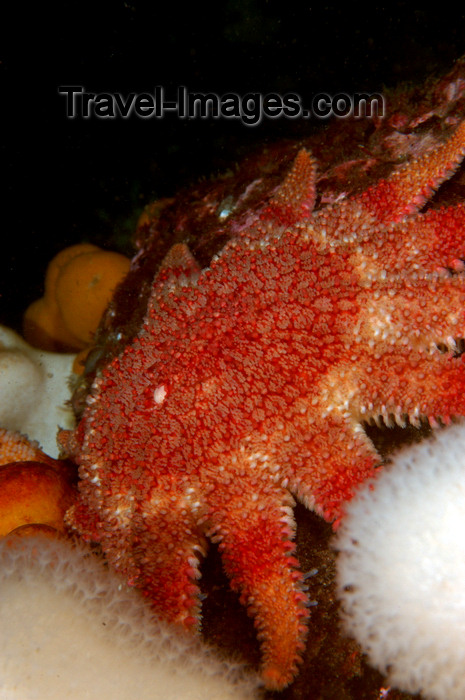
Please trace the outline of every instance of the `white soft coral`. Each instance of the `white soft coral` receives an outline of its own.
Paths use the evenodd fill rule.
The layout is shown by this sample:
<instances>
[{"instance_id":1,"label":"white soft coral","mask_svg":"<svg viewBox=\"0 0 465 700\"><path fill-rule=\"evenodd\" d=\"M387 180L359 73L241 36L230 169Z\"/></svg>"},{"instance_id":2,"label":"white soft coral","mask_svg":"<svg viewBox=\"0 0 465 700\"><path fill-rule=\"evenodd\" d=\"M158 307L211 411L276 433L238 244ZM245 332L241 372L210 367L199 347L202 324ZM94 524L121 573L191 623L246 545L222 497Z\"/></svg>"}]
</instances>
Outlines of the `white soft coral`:
<instances>
[{"instance_id":1,"label":"white soft coral","mask_svg":"<svg viewBox=\"0 0 465 700\"><path fill-rule=\"evenodd\" d=\"M255 674L246 675L240 665L221 660L198 639L153 618L141 594L130 588L83 544L72 545L69 541L11 536L0 540L0 697L4 700L99 700L106 698L117 700L251 700L256 697L259 682Z\"/></svg>"},{"instance_id":2,"label":"white soft coral","mask_svg":"<svg viewBox=\"0 0 465 700\"><path fill-rule=\"evenodd\" d=\"M349 506L337 538L338 560L338 585L348 632L358 640L372 664L384 672L388 671L391 684L410 692L421 692L424 697L439 700L463 700L465 692L465 424L461 423L439 432L431 439L401 451L376 481L366 485Z\"/></svg>"},{"instance_id":3,"label":"white soft coral","mask_svg":"<svg viewBox=\"0 0 465 700\"><path fill-rule=\"evenodd\" d=\"M71 394L69 380L75 355L42 351L32 347L11 329L0 325L0 427L20 432L26 435L32 440L37 440L45 452L54 458L58 456L56 437L58 426L69 428L73 426L73 417L71 409L68 404Z\"/></svg>"}]
</instances>

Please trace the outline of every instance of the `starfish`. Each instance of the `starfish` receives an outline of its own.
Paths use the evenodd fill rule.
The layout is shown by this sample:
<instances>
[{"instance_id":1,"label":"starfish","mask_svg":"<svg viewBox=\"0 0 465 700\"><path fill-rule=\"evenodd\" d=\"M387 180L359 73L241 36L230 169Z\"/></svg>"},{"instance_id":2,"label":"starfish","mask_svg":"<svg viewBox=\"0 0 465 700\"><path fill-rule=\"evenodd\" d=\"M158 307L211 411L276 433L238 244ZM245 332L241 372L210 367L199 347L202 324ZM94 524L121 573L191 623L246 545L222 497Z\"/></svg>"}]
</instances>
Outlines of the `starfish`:
<instances>
[{"instance_id":1,"label":"starfish","mask_svg":"<svg viewBox=\"0 0 465 700\"><path fill-rule=\"evenodd\" d=\"M359 484L375 473L382 461L362 427L365 421L417 425L423 416L433 425L465 412L465 367L456 342L465 335L464 205L419 212L436 188L454 172L465 153L465 121L439 148L408 164L363 193L314 212L317 165L309 152L301 150L282 184L204 270L200 270L185 244L172 247L154 281L143 329L117 358L112 359L95 381L78 428L60 433L60 443L80 466L80 497L67 514L68 523L87 540L99 541L110 564L143 590L157 613L192 630L200 626L199 565L209 540L217 543L230 583L254 619L262 649L262 677L268 688L280 689L289 684L297 672L307 633L309 613L304 581L295 552L294 497L336 525Z\"/></svg>"}]
</instances>

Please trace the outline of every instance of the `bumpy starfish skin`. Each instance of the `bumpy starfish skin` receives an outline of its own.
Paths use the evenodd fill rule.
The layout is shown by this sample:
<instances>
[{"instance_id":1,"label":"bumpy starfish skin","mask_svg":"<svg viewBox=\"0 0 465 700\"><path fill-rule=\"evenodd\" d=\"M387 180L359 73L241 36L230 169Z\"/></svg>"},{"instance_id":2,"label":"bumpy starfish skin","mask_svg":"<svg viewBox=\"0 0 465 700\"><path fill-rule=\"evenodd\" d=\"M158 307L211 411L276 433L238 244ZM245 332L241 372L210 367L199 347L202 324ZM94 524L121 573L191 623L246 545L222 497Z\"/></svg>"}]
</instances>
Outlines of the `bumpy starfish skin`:
<instances>
[{"instance_id":1,"label":"bumpy starfish skin","mask_svg":"<svg viewBox=\"0 0 465 700\"><path fill-rule=\"evenodd\" d=\"M408 165L361 195L312 213L315 196L315 162L302 150L285 180L237 238L229 242L206 270L200 271L185 245L173 247L156 277L143 331L96 379L83 419L74 433L62 432L61 441L80 465L80 502L68 512L68 522L86 538L100 542L110 562L144 591L159 614L193 628L199 620L198 564L208 539L217 542L231 585L255 619L263 654L262 675L269 688L282 688L295 676L307 629L307 597L294 552L293 496L336 523L358 484L372 474L380 459L360 424L364 419L403 424L428 417L431 423L465 413L465 370L463 356L456 356L456 339L465 337L465 278L461 274L465 252L465 206L417 213L437 186L452 174L465 152L465 122L439 149Z\"/></svg>"}]
</instances>

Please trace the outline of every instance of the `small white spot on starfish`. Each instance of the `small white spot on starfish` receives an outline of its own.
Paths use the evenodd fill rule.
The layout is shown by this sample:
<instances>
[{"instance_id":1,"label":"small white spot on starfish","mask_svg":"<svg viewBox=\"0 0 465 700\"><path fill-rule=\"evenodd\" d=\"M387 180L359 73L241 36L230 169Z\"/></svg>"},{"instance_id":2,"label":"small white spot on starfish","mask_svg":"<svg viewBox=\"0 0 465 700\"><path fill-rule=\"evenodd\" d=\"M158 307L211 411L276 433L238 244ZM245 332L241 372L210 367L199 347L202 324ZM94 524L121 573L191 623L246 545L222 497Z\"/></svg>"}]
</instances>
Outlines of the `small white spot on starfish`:
<instances>
[{"instance_id":1,"label":"small white spot on starfish","mask_svg":"<svg viewBox=\"0 0 465 700\"><path fill-rule=\"evenodd\" d=\"M167 391L165 385L161 385L155 388L153 396L155 403L159 404L163 403L167 395Z\"/></svg>"}]
</instances>

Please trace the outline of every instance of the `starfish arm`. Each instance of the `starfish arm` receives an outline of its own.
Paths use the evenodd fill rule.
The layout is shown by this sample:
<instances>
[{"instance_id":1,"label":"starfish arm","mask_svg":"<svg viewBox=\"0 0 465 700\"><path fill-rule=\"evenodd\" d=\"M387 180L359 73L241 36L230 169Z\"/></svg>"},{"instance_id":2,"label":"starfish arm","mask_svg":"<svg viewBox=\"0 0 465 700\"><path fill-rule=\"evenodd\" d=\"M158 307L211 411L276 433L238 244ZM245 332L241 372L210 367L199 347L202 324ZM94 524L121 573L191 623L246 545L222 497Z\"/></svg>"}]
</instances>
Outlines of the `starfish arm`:
<instances>
[{"instance_id":1,"label":"starfish arm","mask_svg":"<svg viewBox=\"0 0 465 700\"><path fill-rule=\"evenodd\" d=\"M368 296L360 314L358 339L360 343L372 346L376 343L381 354L384 350L389 353L393 345L406 347L406 352L410 349L433 349L440 344L451 350L456 350L456 339L465 337L465 277L444 272L416 277L411 273L402 276L388 277L377 285L377 294Z\"/></svg>"},{"instance_id":2,"label":"starfish arm","mask_svg":"<svg viewBox=\"0 0 465 700\"><path fill-rule=\"evenodd\" d=\"M307 150L301 149L297 155L290 170L281 184L272 197L268 205L262 214L262 218L271 219L277 223L281 223L288 226L308 218L314 207L316 196L316 161Z\"/></svg>"},{"instance_id":3,"label":"starfish arm","mask_svg":"<svg viewBox=\"0 0 465 700\"><path fill-rule=\"evenodd\" d=\"M430 210L421 216L415 225L414 221L407 222L402 232L404 244L396 265L404 264L429 271L436 271L441 268L449 268L459 271L464 270L463 259L465 255L465 203L437 210Z\"/></svg>"},{"instance_id":4,"label":"starfish arm","mask_svg":"<svg viewBox=\"0 0 465 700\"><path fill-rule=\"evenodd\" d=\"M155 507L149 506L146 513L142 513L132 545L140 554L137 561L140 573L136 583L148 598L155 612L168 621L181 624L188 629L198 629L200 617L200 593L197 581L200 577L199 558L205 556L207 547L206 541L197 528L188 509L185 504L171 496Z\"/></svg>"},{"instance_id":5,"label":"starfish arm","mask_svg":"<svg viewBox=\"0 0 465 700\"><path fill-rule=\"evenodd\" d=\"M458 167L465 153L465 120L458 127L452 136L438 148L427 153L418 159L410 161L402 168L394 172L391 176L365 191L358 199L363 208L371 212L379 223L387 224L401 221L421 208L443 181L449 178Z\"/></svg>"},{"instance_id":6,"label":"starfish arm","mask_svg":"<svg viewBox=\"0 0 465 700\"><path fill-rule=\"evenodd\" d=\"M151 317L156 317L160 312L160 301L164 299L170 294L179 294L185 286L195 285L201 272L200 268L194 258L186 244L180 243L172 246L162 261L152 284L152 291L147 308L147 323Z\"/></svg>"},{"instance_id":7,"label":"starfish arm","mask_svg":"<svg viewBox=\"0 0 465 700\"><path fill-rule=\"evenodd\" d=\"M178 623L189 629L198 627L200 608L199 589L196 581L201 576L198 569L199 555L206 554L206 542L196 527L185 503L178 495L165 489L164 494L144 505L144 511L133 511L132 497L104 496L99 508L108 514L105 523L97 521L91 509L85 504L94 500L87 489L85 501L81 501L67 513L67 522L87 540L99 542L108 561L133 585L142 588L157 615L169 621Z\"/></svg>"},{"instance_id":8,"label":"starfish arm","mask_svg":"<svg viewBox=\"0 0 465 700\"><path fill-rule=\"evenodd\" d=\"M450 353L442 353L438 350L434 351L414 351L410 349L395 348L381 355L367 356L364 366L359 370L359 393L352 403L350 410L360 420L371 420L391 426L395 423L405 426L407 416L411 424L419 426L420 417L428 418L432 427L436 427L438 417L445 423L450 422L451 417L465 414L465 357L452 357Z\"/></svg>"},{"instance_id":9,"label":"starfish arm","mask_svg":"<svg viewBox=\"0 0 465 700\"><path fill-rule=\"evenodd\" d=\"M341 412L339 408L332 406L325 400L324 402L331 412L324 420L312 425L310 430L300 428L295 438L292 458L288 462L281 470L288 481L290 491L307 507L315 510L336 527L342 514L344 503L352 498L358 485L374 474L375 467L381 461L372 444L359 424ZM289 457L289 446L287 450Z\"/></svg>"},{"instance_id":10,"label":"starfish arm","mask_svg":"<svg viewBox=\"0 0 465 700\"><path fill-rule=\"evenodd\" d=\"M359 268L365 278L371 274L375 276L384 270L389 272L416 271L420 273L432 273L447 268L459 271L464 270L463 259L465 255L465 238L463 234L465 227L465 204L460 204L455 206L429 211L397 226L371 230L363 242L364 246L361 258L363 267Z\"/></svg>"},{"instance_id":11,"label":"starfish arm","mask_svg":"<svg viewBox=\"0 0 465 700\"><path fill-rule=\"evenodd\" d=\"M65 523L71 528L78 531L84 540L88 542L98 542L99 538L99 524L100 520L98 511L90 508L85 497L81 492L76 501L67 511L65 515Z\"/></svg>"},{"instance_id":12,"label":"starfish arm","mask_svg":"<svg viewBox=\"0 0 465 700\"><path fill-rule=\"evenodd\" d=\"M217 482L206 498L208 510L204 518L208 536L218 542L225 570L231 581L231 587L240 593L240 602L248 607L248 613L254 617L263 653L262 676L269 689L281 689L289 683L296 673L307 630L305 622L308 616L307 599L302 583L302 576L298 569L298 563L294 556L295 546L292 541L295 526L292 511L293 500L287 491L268 482L241 474L239 478L234 478L226 484Z\"/></svg>"}]
</instances>

